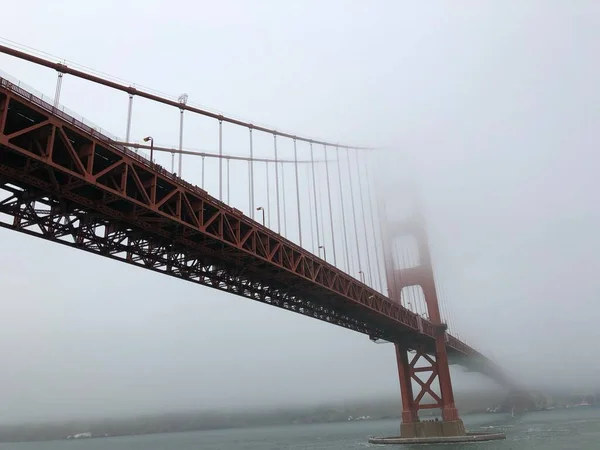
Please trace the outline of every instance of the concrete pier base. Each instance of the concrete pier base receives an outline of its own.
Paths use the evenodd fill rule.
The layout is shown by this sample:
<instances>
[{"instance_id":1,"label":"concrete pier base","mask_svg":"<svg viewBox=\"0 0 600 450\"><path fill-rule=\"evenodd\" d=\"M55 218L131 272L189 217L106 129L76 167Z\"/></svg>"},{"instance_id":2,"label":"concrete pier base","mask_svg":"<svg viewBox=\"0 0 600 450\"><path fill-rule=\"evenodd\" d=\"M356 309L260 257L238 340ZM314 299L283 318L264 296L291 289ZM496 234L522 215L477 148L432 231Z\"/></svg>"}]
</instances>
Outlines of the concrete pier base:
<instances>
[{"instance_id":1,"label":"concrete pier base","mask_svg":"<svg viewBox=\"0 0 600 450\"><path fill-rule=\"evenodd\" d=\"M477 442L507 439L504 433L466 433L465 435L459 436L445 436L423 437L404 438L402 437L377 437L369 438L368 442L372 444L429 444L452 443Z\"/></svg>"},{"instance_id":2,"label":"concrete pier base","mask_svg":"<svg viewBox=\"0 0 600 450\"><path fill-rule=\"evenodd\" d=\"M401 423L401 437L406 438L437 437L454 436L465 436L466 434L465 428L462 420L458 419L459 420L447 421L430 421L407 423Z\"/></svg>"},{"instance_id":3,"label":"concrete pier base","mask_svg":"<svg viewBox=\"0 0 600 450\"><path fill-rule=\"evenodd\" d=\"M407 423L401 423L401 436L395 437L374 437L369 439L369 443L376 444L421 444L475 442L504 439L507 437L502 433L476 433L466 432L462 420L450 421L431 421Z\"/></svg>"}]
</instances>

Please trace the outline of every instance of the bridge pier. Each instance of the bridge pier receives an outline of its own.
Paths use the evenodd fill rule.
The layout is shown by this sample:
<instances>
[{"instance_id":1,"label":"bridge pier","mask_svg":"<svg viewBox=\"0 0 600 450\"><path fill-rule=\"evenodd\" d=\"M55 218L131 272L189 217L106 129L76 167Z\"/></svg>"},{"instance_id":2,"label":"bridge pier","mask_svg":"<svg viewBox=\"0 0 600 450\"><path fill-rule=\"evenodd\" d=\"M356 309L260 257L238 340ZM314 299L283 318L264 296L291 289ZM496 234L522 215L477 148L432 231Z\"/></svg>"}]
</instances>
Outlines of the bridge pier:
<instances>
[{"instance_id":1,"label":"bridge pier","mask_svg":"<svg viewBox=\"0 0 600 450\"><path fill-rule=\"evenodd\" d=\"M402 405L402 416L400 428L400 434L402 438L440 437L449 436L466 436L466 430L455 405L449 371L444 369L444 365L448 367L447 359L442 356L446 353L445 344L440 352L436 347L436 356L429 355L424 349L417 349L410 359L409 349L403 345L397 343L395 346L399 377ZM435 420L421 421L418 415L419 409L440 409L442 421ZM440 396L433 389L433 383L437 377L440 388ZM419 386L420 390L416 396L413 387L413 382ZM433 400L425 404L424 399L427 394Z\"/></svg>"}]
</instances>

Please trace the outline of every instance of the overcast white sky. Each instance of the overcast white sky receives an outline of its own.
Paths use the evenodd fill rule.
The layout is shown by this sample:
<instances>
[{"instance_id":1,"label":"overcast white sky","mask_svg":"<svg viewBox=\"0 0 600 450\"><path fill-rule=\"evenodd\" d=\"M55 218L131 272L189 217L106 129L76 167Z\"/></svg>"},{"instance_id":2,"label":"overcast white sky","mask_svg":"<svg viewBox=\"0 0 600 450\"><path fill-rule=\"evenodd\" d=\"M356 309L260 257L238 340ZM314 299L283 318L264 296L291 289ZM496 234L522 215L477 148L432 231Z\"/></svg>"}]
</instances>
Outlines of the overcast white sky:
<instances>
[{"instance_id":1,"label":"overcast white sky","mask_svg":"<svg viewBox=\"0 0 600 450\"><path fill-rule=\"evenodd\" d=\"M59 0L10 2L4 6L1 37L175 96L185 91L193 103L278 129L338 141L391 147L378 177L399 183L400 152L409 152L422 190L438 272L461 335L527 383L593 386L600 373L597 354L600 279L594 271L600 262L597 131L600 116L597 55L600 49L600 5L595 1L451 2L373 1L284 2L270 1L107 1L95 3ZM324 401L399 394L393 347L371 344L365 336L242 299L0 229L0 303L0 351L4 358L0 375L0 420L145 411L149 410ZM116 135L124 136L127 96L66 76L60 102ZM135 100L132 135L136 141L151 133L159 145L177 145L178 112ZM52 97L56 73L0 54L0 69ZM186 116L186 147L216 150L216 126ZM457 390L492 384L476 375L456 373L454 381ZM183 175L198 184L199 162L186 160ZM242 136L224 142L226 152L243 155ZM234 186L234 197L245 201L245 182Z\"/></svg>"}]
</instances>

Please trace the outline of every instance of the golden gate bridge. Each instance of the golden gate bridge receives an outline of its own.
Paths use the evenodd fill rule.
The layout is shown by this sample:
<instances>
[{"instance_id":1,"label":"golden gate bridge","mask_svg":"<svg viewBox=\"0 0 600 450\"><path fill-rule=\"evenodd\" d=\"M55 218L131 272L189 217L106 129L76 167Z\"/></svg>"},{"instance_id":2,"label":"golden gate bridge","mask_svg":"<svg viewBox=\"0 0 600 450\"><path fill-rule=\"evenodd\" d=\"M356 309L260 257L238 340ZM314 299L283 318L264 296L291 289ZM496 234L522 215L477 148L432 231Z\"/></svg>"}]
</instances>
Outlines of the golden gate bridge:
<instances>
[{"instance_id":1,"label":"golden gate bridge","mask_svg":"<svg viewBox=\"0 0 600 450\"><path fill-rule=\"evenodd\" d=\"M420 442L432 442L439 439L472 440L504 437L467 433L455 405L449 366L454 363L484 374L505 385L511 384L498 366L448 331L448 304L440 299L423 216L417 207L402 218L393 218L375 187L374 162L377 149L310 138L256 125L188 104L187 95L170 98L2 44L0 52L57 71L55 97L46 97L5 74L0 79L0 226L271 305L363 333L374 340L385 340L395 345L402 401L401 438ZM59 105L65 75L81 78L127 95L126 138L117 138ZM179 145L175 147L156 145L150 134L140 142L131 142L131 126L137 97L178 109L179 119ZM217 123L217 151L194 151L183 148L184 116L193 114ZM245 155L225 154L226 130L246 130ZM199 184L184 179L184 157L201 159ZM440 409L441 422L420 422L418 411L424 409ZM170 170L157 163L154 155L165 152L171 155ZM230 194L235 185L247 192L247 198L237 204ZM407 254L401 243L408 235L416 245L416 254ZM257 156L257 148L271 148L271 156ZM232 164L246 165L242 172L237 165L232 178ZM217 168L208 167L208 161L217 161ZM237 149L243 146L240 140L233 140ZM372 442L400 442L381 439ZM216 177L216 186L207 187Z\"/></svg>"}]
</instances>

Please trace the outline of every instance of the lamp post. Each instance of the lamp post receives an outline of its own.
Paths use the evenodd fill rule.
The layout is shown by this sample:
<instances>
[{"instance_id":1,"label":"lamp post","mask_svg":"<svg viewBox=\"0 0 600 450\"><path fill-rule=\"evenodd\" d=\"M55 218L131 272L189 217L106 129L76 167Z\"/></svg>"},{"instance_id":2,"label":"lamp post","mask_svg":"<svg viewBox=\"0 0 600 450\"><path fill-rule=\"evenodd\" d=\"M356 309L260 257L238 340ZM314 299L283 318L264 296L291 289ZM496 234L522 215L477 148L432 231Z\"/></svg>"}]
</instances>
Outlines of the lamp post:
<instances>
[{"instance_id":1,"label":"lamp post","mask_svg":"<svg viewBox=\"0 0 600 450\"><path fill-rule=\"evenodd\" d=\"M265 211L263 207L261 206L256 208L257 211L261 211L262 213L262 221L264 227L265 225Z\"/></svg>"},{"instance_id":2,"label":"lamp post","mask_svg":"<svg viewBox=\"0 0 600 450\"><path fill-rule=\"evenodd\" d=\"M359 274L361 282L365 283L363 282L365 282L364 277L364 273L363 271L359 271Z\"/></svg>"},{"instance_id":3,"label":"lamp post","mask_svg":"<svg viewBox=\"0 0 600 450\"><path fill-rule=\"evenodd\" d=\"M324 246L322 245L321 244L318 248L323 250L323 258L326 262L327 259L326 254L326 250Z\"/></svg>"},{"instance_id":4,"label":"lamp post","mask_svg":"<svg viewBox=\"0 0 600 450\"><path fill-rule=\"evenodd\" d=\"M146 142L150 141L150 158L151 162L155 162L153 160L153 147L154 141L153 137L149 136L145 137L142 141Z\"/></svg>"}]
</instances>

